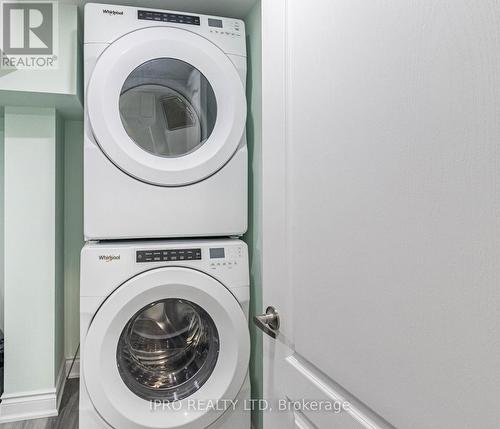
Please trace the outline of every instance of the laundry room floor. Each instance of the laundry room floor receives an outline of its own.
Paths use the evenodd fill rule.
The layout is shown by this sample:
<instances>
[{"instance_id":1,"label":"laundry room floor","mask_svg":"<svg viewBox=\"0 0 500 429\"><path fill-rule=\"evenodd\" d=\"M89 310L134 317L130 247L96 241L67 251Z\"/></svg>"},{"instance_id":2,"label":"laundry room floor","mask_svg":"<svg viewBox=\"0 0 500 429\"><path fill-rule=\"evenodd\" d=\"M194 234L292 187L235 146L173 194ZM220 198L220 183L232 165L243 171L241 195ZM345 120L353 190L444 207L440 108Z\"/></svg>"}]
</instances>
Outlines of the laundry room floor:
<instances>
[{"instance_id":1,"label":"laundry room floor","mask_svg":"<svg viewBox=\"0 0 500 429\"><path fill-rule=\"evenodd\" d=\"M1 429L78 429L78 414L79 392L79 379L75 378L67 381L61 402L59 415L57 417L53 417L42 419L38 419L12 423L0 424Z\"/></svg>"}]
</instances>

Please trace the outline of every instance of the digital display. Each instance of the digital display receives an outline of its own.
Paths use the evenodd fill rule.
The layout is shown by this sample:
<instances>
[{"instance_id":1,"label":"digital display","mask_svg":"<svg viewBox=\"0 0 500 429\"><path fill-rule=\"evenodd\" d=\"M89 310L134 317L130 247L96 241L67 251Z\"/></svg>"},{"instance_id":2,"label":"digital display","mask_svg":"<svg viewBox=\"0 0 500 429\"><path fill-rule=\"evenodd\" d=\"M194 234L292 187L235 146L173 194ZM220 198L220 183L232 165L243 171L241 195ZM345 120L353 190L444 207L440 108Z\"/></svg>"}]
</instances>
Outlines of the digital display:
<instances>
[{"instance_id":1,"label":"digital display","mask_svg":"<svg viewBox=\"0 0 500 429\"><path fill-rule=\"evenodd\" d=\"M223 248L210 248L210 258L213 259L220 258L224 258L225 256L225 249Z\"/></svg>"},{"instance_id":2,"label":"digital display","mask_svg":"<svg viewBox=\"0 0 500 429\"><path fill-rule=\"evenodd\" d=\"M208 18L208 23L209 27L212 27L223 28L223 21L219 19Z\"/></svg>"}]
</instances>

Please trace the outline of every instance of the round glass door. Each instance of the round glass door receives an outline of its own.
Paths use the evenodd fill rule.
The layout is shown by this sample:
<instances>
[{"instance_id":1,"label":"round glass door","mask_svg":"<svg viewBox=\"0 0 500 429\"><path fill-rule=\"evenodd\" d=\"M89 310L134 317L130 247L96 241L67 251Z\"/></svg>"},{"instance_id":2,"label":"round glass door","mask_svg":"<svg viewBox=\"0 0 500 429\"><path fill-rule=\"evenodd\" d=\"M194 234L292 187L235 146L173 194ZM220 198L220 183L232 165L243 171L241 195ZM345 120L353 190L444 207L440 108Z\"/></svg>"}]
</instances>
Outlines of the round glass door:
<instances>
[{"instance_id":1,"label":"round glass door","mask_svg":"<svg viewBox=\"0 0 500 429\"><path fill-rule=\"evenodd\" d=\"M225 410L205 408L190 409L189 404L193 401L205 401L232 400L236 398L247 375L250 352L250 341L247 319L237 299L223 284L206 274L190 268L174 267L162 267L140 273L123 283L108 296L93 316L82 344L82 379L93 406L110 427L120 428L165 429L191 428L200 429L208 427L220 417ZM175 407L160 407L153 412L151 406L156 403L175 403Z\"/></svg>"},{"instance_id":2,"label":"round glass door","mask_svg":"<svg viewBox=\"0 0 500 429\"><path fill-rule=\"evenodd\" d=\"M130 32L110 44L98 58L92 71L86 90L86 109L93 137L105 156L117 167L130 176L145 183L162 186L183 186L195 183L210 177L225 165L236 152L244 138L246 115L245 89L239 70L224 51L204 37L178 28L160 27L151 27Z\"/></svg>"},{"instance_id":3,"label":"round glass door","mask_svg":"<svg viewBox=\"0 0 500 429\"><path fill-rule=\"evenodd\" d=\"M165 299L145 306L132 317L123 330L119 340L116 356L119 372L123 381L133 393L146 400L176 401L186 398L201 388L210 377L215 367L219 352L219 335L212 318L199 306L190 301L179 299Z\"/></svg>"},{"instance_id":4,"label":"round glass door","mask_svg":"<svg viewBox=\"0 0 500 429\"><path fill-rule=\"evenodd\" d=\"M205 143L213 131L217 117L217 107L216 98L212 87L204 75L192 65L180 60L171 58L161 58L151 60L139 66L127 77L122 88L119 101L120 117L126 132L137 145L149 153L163 157L177 157L189 154Z\"/></svg>"}]
</instances>

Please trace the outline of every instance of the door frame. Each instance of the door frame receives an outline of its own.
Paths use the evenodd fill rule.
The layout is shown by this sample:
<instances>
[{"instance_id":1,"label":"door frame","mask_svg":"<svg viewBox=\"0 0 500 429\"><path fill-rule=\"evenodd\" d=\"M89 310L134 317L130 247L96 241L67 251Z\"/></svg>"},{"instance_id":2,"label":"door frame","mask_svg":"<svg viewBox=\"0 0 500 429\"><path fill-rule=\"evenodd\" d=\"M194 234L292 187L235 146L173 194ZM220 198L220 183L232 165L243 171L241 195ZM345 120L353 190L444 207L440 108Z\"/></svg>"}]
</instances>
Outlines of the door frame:
<instances>
[{"instance_id":1,"label":"door frame","mask_svg":"<svg viewBox=\"0 0 500 429\"><path fill-rule=\"evenodd\" d=\"M289 252L288 221L287 210L288 204L287 169L288 154L287 147L287 115L290 72L286 67L288 58L287 31L287 1L262 1L262 160L262 292L263 312L268 305L280 304L278 310L281 322L278 339L274 340L263 334L263 399L274 405L276 397L285 398L287 392L274 390L281 385L275 383L277 375L273 364L286 359L291 353L292 349L284 344L293 342L293 321L290 295L280 294L280 288L272 285L289 284L288 271ZM263 427L279 429L295 427L292 412L274 412L266 410L263 413Z\"/></svg>"}]
</instances>

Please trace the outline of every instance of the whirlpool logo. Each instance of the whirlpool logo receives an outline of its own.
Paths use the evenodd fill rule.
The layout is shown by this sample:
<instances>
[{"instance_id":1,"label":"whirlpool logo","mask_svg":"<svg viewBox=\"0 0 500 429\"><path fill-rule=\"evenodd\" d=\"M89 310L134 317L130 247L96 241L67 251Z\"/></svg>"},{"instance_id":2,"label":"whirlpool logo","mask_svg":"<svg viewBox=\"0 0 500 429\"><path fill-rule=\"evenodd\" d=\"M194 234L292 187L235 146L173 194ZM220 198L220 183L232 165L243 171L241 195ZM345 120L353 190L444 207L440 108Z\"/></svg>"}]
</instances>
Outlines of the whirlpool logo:
<instances>
[{"instance_id":1,"label":"whirlpool logo","mask_svg":"<svg viewBox=\"0 0 500 429\"><path fill-rule=\"evenodd\" d=\"M117 10L103 9L103 13L106 14L114 16L115 15L122 15L125 13L122 11Z\"/></svg>"},{"instance_id":2,"label":"whirlpool logo","mask_svg":"<svg viewBox=\"0 0 500 429\"><path fill-rule=\"evenodd\" d=\"M121 259L121 256L119 255L99 255L98 257L100 261L109 262L116 261Z\"/></svg>"}]
</instances>

